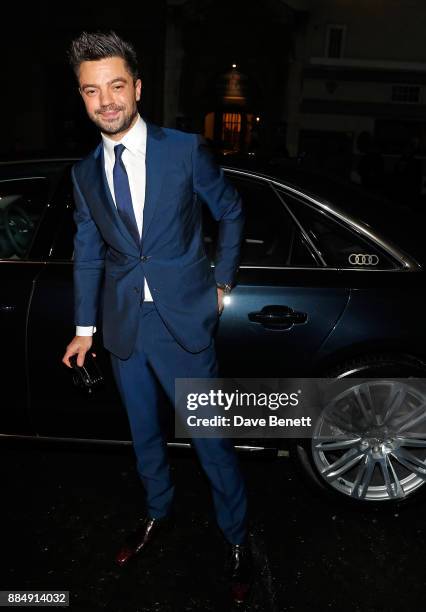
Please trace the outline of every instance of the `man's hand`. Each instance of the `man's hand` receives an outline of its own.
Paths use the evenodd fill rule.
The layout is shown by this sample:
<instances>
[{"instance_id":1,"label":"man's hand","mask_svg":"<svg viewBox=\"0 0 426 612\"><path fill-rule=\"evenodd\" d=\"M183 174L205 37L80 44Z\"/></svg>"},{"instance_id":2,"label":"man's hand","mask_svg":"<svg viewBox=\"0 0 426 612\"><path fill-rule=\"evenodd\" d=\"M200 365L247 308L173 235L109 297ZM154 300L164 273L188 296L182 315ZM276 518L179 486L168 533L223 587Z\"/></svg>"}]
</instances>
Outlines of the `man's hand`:
<instances>
[{"instance_id":1,"label":"man's hand","mask_svg":"<svg viewBox=\"0 0 426 612\"><path fill-rule=\"evenodd\" d=\"M224 295L224 290L218 287L217 287L218 307L219 315L221 315L224 307L224 301L223 303Z\"/></svg>"},{"instance_id":2,"label":"man's hand","mask_svg":"<svg viewBox=\"0 0 426 612\"><path fill-rule=\"evenodd\" d=\"M67 347L62 362L68 367L73 368L69 361L70 357L76 354L78 355L77 360L77 365L81 367L84 363L85 356L87 351L91 348L93 340L92 336L75 336L74 338ZM97 354L92 353L93 357Z\"/></svg>"}]
</instances>

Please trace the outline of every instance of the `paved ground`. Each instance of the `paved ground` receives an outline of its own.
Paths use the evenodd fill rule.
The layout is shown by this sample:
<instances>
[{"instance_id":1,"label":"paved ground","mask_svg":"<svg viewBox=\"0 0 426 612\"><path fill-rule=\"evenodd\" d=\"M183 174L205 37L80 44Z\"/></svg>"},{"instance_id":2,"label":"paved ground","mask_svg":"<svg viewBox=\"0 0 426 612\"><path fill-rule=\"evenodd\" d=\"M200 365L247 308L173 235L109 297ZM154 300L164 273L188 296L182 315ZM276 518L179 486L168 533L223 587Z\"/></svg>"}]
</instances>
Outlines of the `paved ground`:
<instances>
[{"instance_id":1,"label":"paved ground","mask_svg":"<svg viewBox=\"0 0 426 612\"><path fill-rule=\"evenodd\" d=\"M62 448L0 441L1 457L0 471L2 496L1 547L2 552L1 589L69 590L72 611L150 612L227 611L225 584L221 576L225 555L225 543L215 523L209 489L196 459L190 452L171 452L171 462L178 492L176 500L179 527L158 547L126 569L114 567L113 558L124 532L133 529L143 512L143 494L135 468L132 448L123 449L74 447ZM343 510L315 496L301 483L289 459L254 458L243 455L241 459L248 484L253 518L250 535L259 575L248 610L269 611L397 611L424 608L426 599L425 540L425 505L386 514Z\"/></svg>"}]
</instances>

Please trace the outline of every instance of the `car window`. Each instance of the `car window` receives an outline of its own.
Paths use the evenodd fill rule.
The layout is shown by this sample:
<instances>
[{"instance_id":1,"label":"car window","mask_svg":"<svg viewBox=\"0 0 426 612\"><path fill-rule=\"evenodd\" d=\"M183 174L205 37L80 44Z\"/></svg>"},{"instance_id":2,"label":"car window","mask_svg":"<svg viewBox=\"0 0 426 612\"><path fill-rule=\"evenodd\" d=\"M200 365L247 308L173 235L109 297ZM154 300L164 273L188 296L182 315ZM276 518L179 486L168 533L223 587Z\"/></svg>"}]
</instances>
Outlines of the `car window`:
<instances>
[{"instance_id":1,"label":"car window","mask_svg":"<svg viewBox=\"0 0 426 612\"><path fill-rule=\"evenodd\" d=\"M309 267L318 265L316 260L297 225L293 220L283 204L267 182L258 180L242 178L231 173L227 177L240 193L246 217L241 254L240 265L249 265L263 267L284 267L291 266L298 267L305 266ZM203 219L204 240L209 257L214 260L217 241L218 224L213 218L207 206L203 206Z\"/></svg>"},{"instance_id":2,"label":"car window","mask_svg":"<svg viewBox=\"0 0 426 612\"><path fill-rule=\"evenodd\" d=\"M29 253L45 210L48 204L48 191L49 185L47 179L43 177L23 178L0 180L0 259L26 259Z\"/></svg>"},{"instance_id":3,"label":"car window","mask_svg":"<svg viewBox=\"0 0 426 612\"><path fill-rule=\"evenodd\" d=\"M392 269L396 267L396 262L377 245L362 236L325 212L317 209L306 202L283 191L282 196L285 202L290 208L319 252L326 265L332 267L382 269Z\"/></svg>"},{"instance_id":4,"label":"car window","mask_svg":"<svg viewBox=\"0 0 426 612\"><path fill-rule=\"evenodd\" d=\"M65 170L56 190L55 195L55 201L61 204L61 208L62 212L60 220L58 222L57 230L54 236L52 246L50 250L49 259L54 260L69 261L73 259L73 240L76 229L73 217L74 205L72 180L71 177L71 165Z\"/></svg>"}]
</instances>

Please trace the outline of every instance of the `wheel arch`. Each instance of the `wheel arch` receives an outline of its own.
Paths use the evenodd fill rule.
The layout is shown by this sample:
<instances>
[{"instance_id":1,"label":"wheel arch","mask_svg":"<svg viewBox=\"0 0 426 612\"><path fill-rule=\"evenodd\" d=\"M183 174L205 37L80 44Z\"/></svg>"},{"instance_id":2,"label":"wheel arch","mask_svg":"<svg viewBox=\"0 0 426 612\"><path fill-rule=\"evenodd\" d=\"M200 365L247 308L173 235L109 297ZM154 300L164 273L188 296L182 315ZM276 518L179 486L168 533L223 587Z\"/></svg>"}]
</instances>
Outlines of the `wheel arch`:
<instances>
[{"instance_id":1,"label":"wheel arch","mask_svg":"<svg viewBox=\"0 0 426 612\"><path fill-rule=\"evenodd\" d=\"M363 363L368 361L373 362L377 362L387 361L391 364L395 365L399 364L407 366L411 366L416 370L423 371L426 377L426 354L411 350L406 344L400 343L396 343L384 341L366 342L360 342L354 345L336 350L318 360L313 366L312 376L325 377L341 367L354 368L359 368L362 376Z\"/></svg>"}]
</instances>

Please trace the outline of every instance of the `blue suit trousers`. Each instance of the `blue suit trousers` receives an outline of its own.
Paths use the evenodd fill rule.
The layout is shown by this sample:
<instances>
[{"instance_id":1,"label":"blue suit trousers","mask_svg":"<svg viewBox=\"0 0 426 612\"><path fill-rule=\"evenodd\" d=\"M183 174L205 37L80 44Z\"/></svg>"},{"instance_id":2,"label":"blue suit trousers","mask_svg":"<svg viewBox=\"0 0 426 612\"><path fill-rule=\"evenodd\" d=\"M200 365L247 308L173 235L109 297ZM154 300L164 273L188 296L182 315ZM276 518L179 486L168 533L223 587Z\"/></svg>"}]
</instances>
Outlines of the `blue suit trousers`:
<instances>
[{"instance_id":1,"label":"blue suit trousers","mask_svg":"<svg viewBox=\"0 0 426 612\"><path fill-rule=\"evenodd\" d=\"M171 478L167 453L167 448L158 413L158 382L162 386L174 407L174 396L175 378L217 378L218 372L214 341L205 349L197 353L192 353L183 348L170 333L160 316L153 302L144 302L141 307L135 348L129 358L123 360L110 352L114 376L123 402L127 411L136 457L138 472L145 490L148 516L156 518L166 515L170 511L174 495L174 485ZM192 444L211 485L217 523L228 541L235 544L242 543L247 533L247 497L244 479L231 438L212 438L192 438Z\"/></svg>"}]
</instances>

